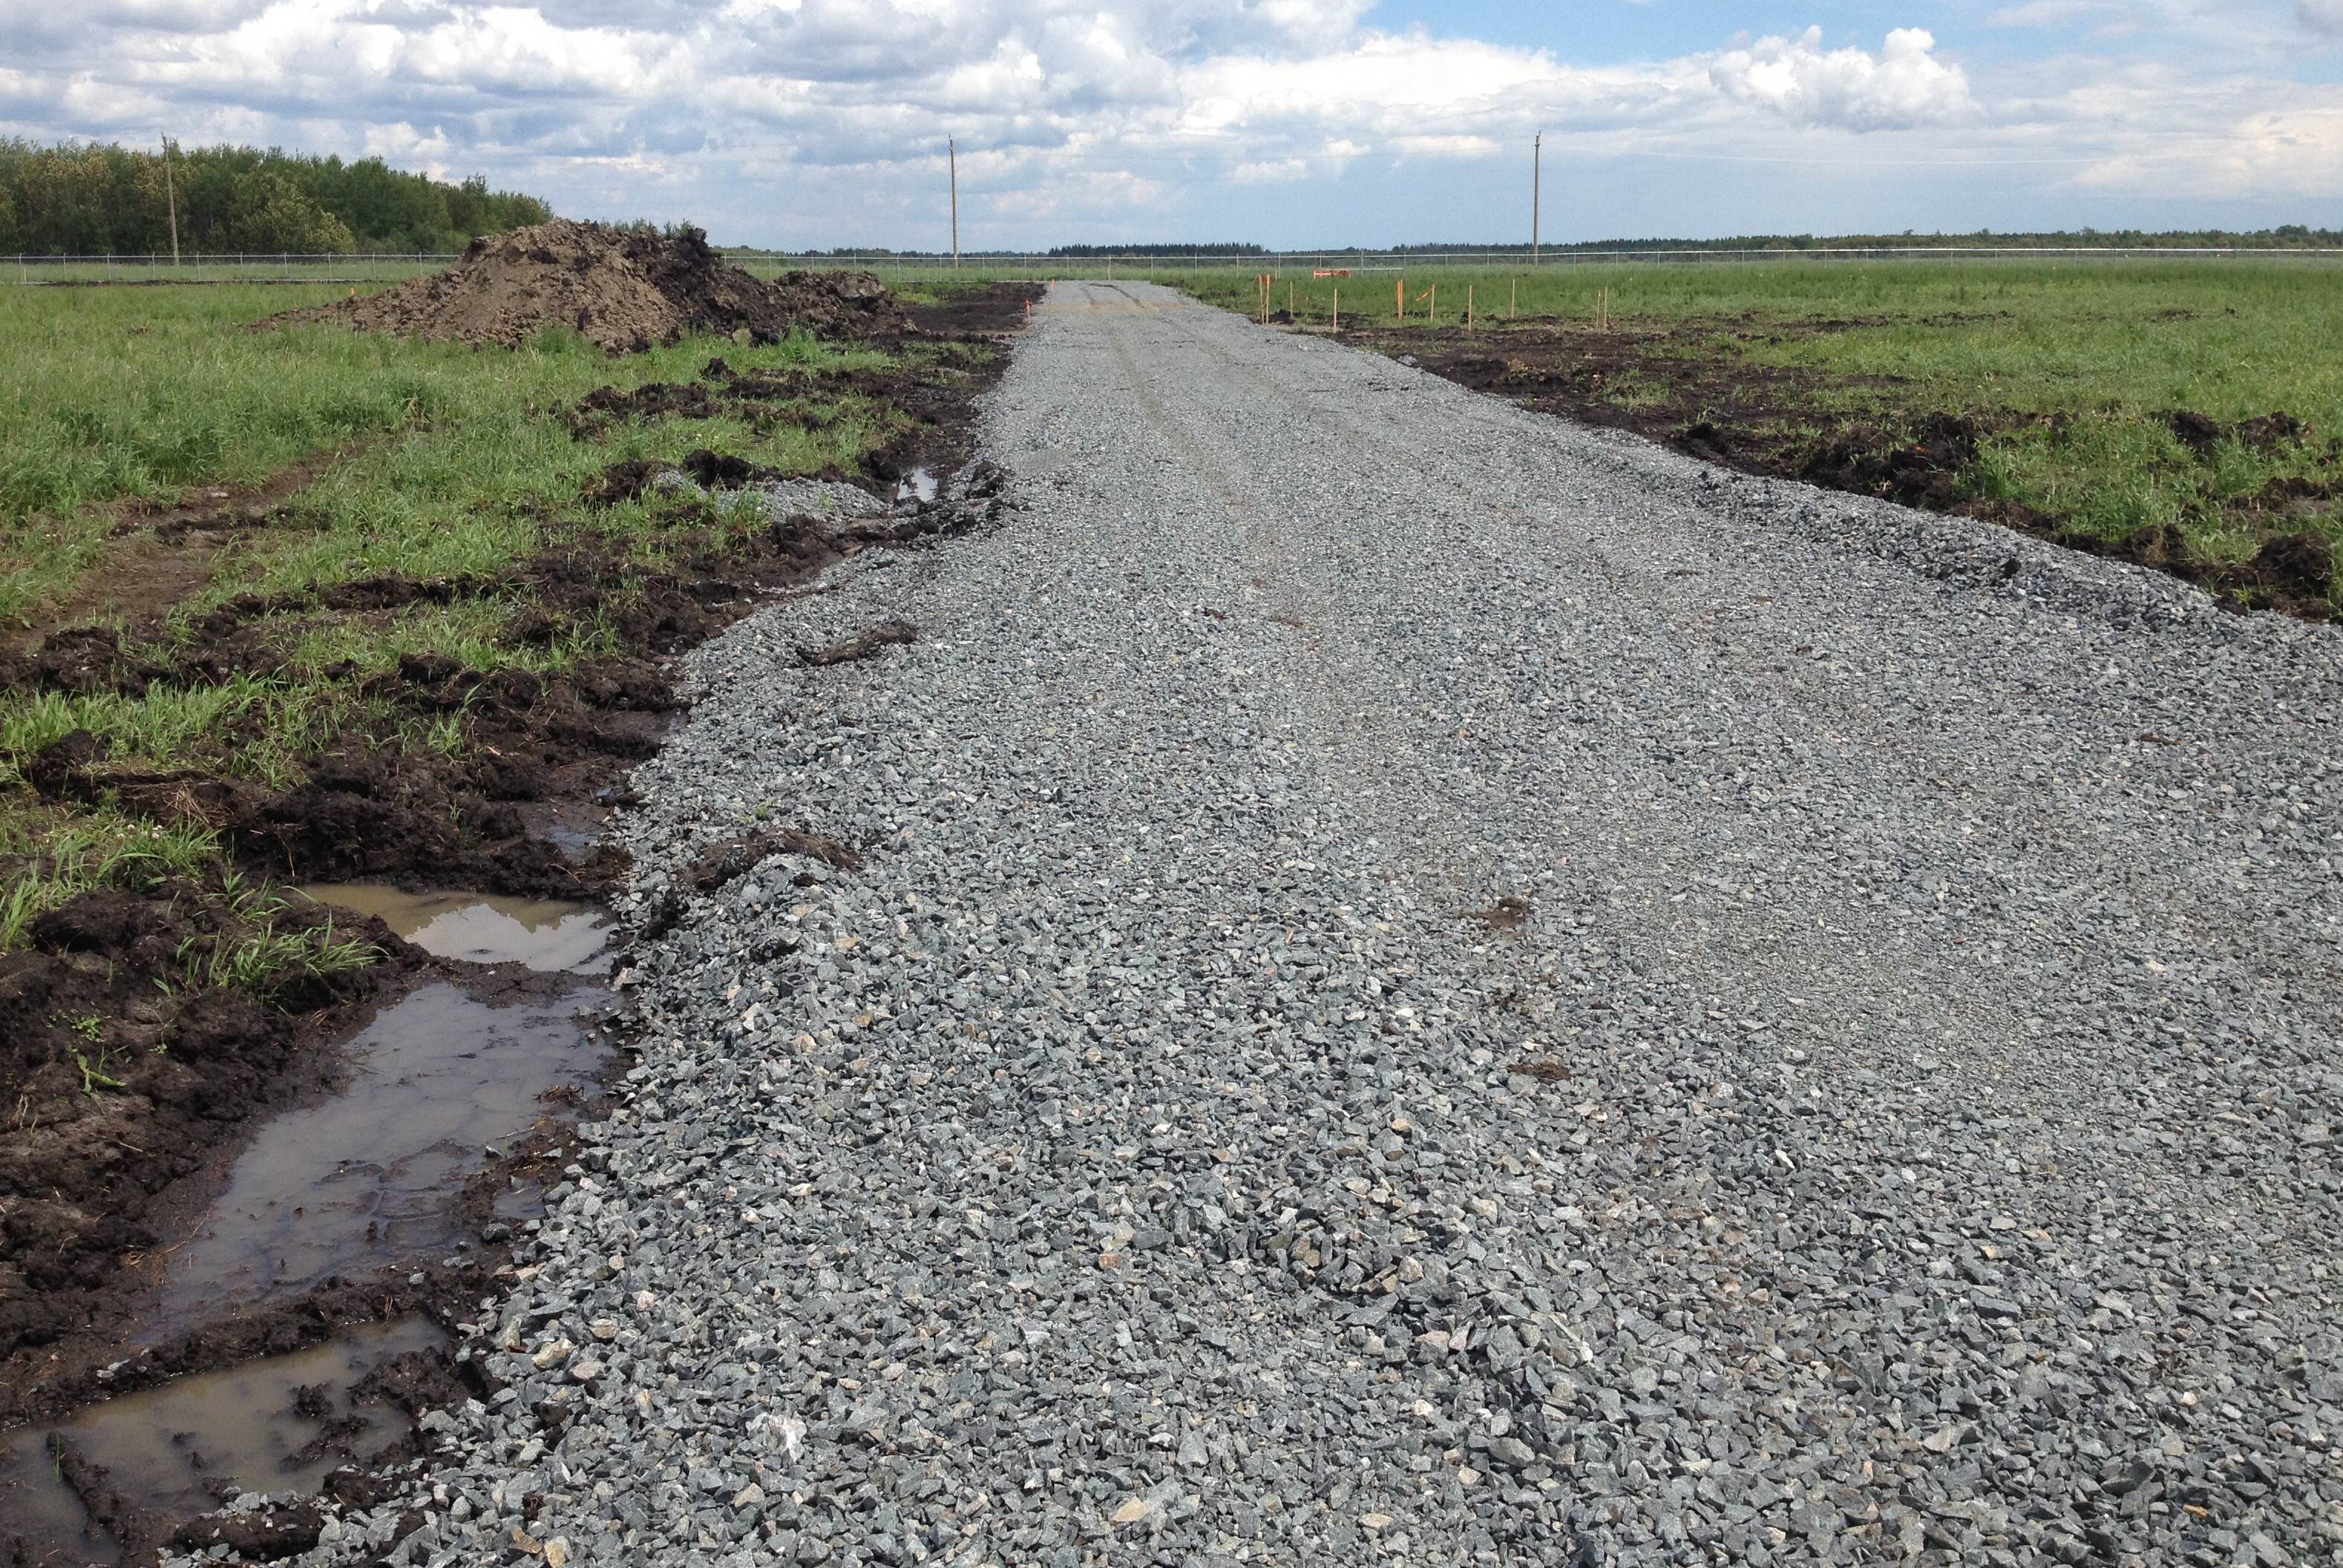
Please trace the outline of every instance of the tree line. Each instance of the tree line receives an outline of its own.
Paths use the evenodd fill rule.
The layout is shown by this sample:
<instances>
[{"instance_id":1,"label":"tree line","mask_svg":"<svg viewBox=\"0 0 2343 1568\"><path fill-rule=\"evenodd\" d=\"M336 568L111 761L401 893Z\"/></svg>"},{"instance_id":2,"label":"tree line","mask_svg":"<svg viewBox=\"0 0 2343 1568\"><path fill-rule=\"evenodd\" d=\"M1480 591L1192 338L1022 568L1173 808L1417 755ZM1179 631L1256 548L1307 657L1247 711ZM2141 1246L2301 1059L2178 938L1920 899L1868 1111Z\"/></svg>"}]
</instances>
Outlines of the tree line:
<instances>
[{"instance_id":1,"label":"tree line","mask_svg":"<svg viewBox=\"0 0 2343 1568\"><path fill-rule=\"evenodd\" d=\"M38 145L21 138L0 138L0 255L169 255L174 208L180 254L447 252L463 249L473 237L550 219L553 210L537 196L490 189L479 176L454 185L389 167L379 156L356 160L223 145L161 153L103 144Z\"/></svg>"}]
</instances>

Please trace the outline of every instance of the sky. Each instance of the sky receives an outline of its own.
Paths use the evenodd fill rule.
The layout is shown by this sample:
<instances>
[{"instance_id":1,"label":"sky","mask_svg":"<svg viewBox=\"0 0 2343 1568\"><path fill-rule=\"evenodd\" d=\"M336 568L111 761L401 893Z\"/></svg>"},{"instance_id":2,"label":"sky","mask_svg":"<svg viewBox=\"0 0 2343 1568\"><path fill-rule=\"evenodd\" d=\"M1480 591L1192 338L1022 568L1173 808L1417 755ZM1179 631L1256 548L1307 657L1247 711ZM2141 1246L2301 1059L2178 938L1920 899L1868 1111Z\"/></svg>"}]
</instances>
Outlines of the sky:
<instances>
[{"instance_id":1,"label":"sky","mask_svg":"<svg viewBox=\"0 0 2343 1568\"><path fill-rule=\"evenodd\" d=\"M242 142L360 156L544 195L565 216L699 222L718 242L798 248L948 246L947 138L959 146L960 241L969 250L1242 238L1275 247L1528 239L1534 137L1544 136L1541 232L1545 240L2039 228L2343 226L2343 0L561 0L487 5L407 0L0 0L0 133L30 137Z\"/></svg>"}]
</instances>

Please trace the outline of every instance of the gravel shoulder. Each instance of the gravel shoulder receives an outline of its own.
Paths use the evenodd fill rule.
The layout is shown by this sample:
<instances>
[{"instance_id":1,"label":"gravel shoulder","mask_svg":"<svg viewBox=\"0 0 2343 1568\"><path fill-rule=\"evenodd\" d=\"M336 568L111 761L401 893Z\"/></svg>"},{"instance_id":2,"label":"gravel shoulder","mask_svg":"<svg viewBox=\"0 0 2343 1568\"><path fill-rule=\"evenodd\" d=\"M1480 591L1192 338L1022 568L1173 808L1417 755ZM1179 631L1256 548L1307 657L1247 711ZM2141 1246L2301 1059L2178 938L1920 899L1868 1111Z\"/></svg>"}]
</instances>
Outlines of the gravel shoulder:
<instances>
[{"instance_id":1,"label":"gravel shoulder","mask_svg":"<svg viewBox=\"0 0 2343 1568\"><path fill-rule=\"evenodd\" d=\"M1144 286L1058 285L989 407L986 454L1014 474L1005 521L931 549L855 559L696 652L692 719L639 776L629 835L642 1060L472 1347L502 1392L435 1423L447 1445L428 1496L335 1516L313 1562L397 1562L988 1564L1923 1561L2288 1563L2343 1546L2343 1341L2337 1331L2338 634L2219 611L2186 586L1976 525L1721 471L1503 406L1373 356L1269 331ZM918 635L827 666L800 658L899 620ZM722 880L710 849L763 832Z\"/></svg>"}]
</instances>

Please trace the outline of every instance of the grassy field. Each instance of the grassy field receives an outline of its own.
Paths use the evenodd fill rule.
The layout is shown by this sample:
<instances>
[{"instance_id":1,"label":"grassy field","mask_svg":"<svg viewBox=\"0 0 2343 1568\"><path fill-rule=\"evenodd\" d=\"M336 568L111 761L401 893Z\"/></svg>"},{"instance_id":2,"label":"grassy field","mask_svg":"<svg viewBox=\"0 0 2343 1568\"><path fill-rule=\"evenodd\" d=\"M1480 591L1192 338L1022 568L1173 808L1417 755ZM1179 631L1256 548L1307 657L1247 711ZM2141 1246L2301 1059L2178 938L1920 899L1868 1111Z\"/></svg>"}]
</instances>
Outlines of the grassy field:
<instances>
[{"instance_id":1,"label":"grassy field","mask_svg":"<svg viewBox=\"0 0 2343 1568\"><path fill-rule=\"evenodd\" d=\"M0 950L16 944L39 911L95 885L136 887L218 866L221 845L199 826L157 821L106 799L63 801L28 789L25 771L45 749L78 730L103 747L103 767L141 774L191 771L281 789L298 779L306 759L349 745L455 755L468 745L467 713L422 710L379 689L405 655L443 656L468 671L552 674L615 651L609 618L626 612L624 582L552 625L519 563L558 551L582 552L633 573L694 571L733 529L761 523L655 489L606 505L583 505L580 494L609 466L708 448L785 474L852 467L906 422L884 397L842 388L840 372L937 366L962 349L916 343L890 354L797 338L763 347L699 339L614 360L567 333L508 352L367 337L322 326L252 331L253 320L339 290L225 286L186 289L0 289L0 349L15 371L0 395L0 646L25 656L62 626L117 628L125 659L156 674L75 689L24 680L0 694ZM805 390L758 417L613 418L580 427L568 415L589 391L692 380L719 353L736 371ZM190 542L165 542L152 526L156 506L210 505L297 468L300 485L262 491L263 507ZM335 587L367 579L466 583L464 591L394 606L333 603ZM216 650L223 606L236 624L227 668Z\"/></svg>"},{"instance_id":2,"label":"grassy field","mask_svg":"<svg viewBox=\"0 0 2343 1568\"><path fill-rule=\"evenodd\" d=\"M2318 260L1985 261L1573 267L1535 272L1437 270L1336 280L1276 277L1271 300L1306 326L1330 324L1339 286L1344 331L1363 329L1385 349L1469 342L1502 357L1534 341L1552 347L1565 380L1574 358L1603 371L1561 397L1569 411L1661 434L1709 422L1772 471L1796 471L1795 458L1855 427L1875 427L1892 441L1936 415L1973 415L1979 436L1944 498L2049 531L2116 545L2150 529L2175 528L2208 561L2247 561L2275 533L2300 531L2335 546L2343 533L2343 267ZM1200 298L1249 314L1259 307L1252 277L1203 270L1172 280ZM2235 428L2278 413L2305 426ZM1404 283L1408 316L1397 317L1393 284ZM1475 330L1463 328L1469 294ZM2173 417L2198 415L2217 429Z\"/></svg>"}]
</instances>

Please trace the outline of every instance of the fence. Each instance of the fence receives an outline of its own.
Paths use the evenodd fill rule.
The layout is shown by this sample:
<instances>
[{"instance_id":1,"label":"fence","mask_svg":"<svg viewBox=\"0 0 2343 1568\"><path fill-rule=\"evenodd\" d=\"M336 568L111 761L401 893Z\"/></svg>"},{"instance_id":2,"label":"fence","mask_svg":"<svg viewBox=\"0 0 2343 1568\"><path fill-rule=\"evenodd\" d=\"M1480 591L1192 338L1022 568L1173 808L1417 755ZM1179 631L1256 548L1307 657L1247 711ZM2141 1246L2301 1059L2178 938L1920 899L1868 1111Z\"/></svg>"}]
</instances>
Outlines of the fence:
<instances>
[{"instance_id":1,"label":"fence","mask_svg":"<svg viewBox=\"0 0 2343 1568\"><path fill-rule=\"evenodd\" d=\"M0 256L0 282L28 284L187 284L228 282L377 283L395 281L442 267L457 258L452 255L418 253L408 255L187 255L176 261L168 256Z\"/></svg>"},{"instance_id":2,"label":"fence","mask_svg":"<svg viewBox=\"0 0 2343 1568\"><path fill-rule=\"evenodd\" d=\"M1545 250L1534 257L1525 251L1288 252L1191 256L1133 252L1088 256L997 253L943 256L900 252L798 254L749 251L728 251L727 259L762 277L800 268L863 270L906 282L943 277L1146 277L1159 274L1213 270L1286 272L1338 268L1364 273L1448 267L1524 269L1575 266L1948 261L2255 260L2308 263L2343 257L2343 247L2147 246L1842 246ZM0 280L24 284L385 283L446 266L456 256L419 253L409 255L287 255L131 256L0 257Z\"/></svg>"}]
</instances>

